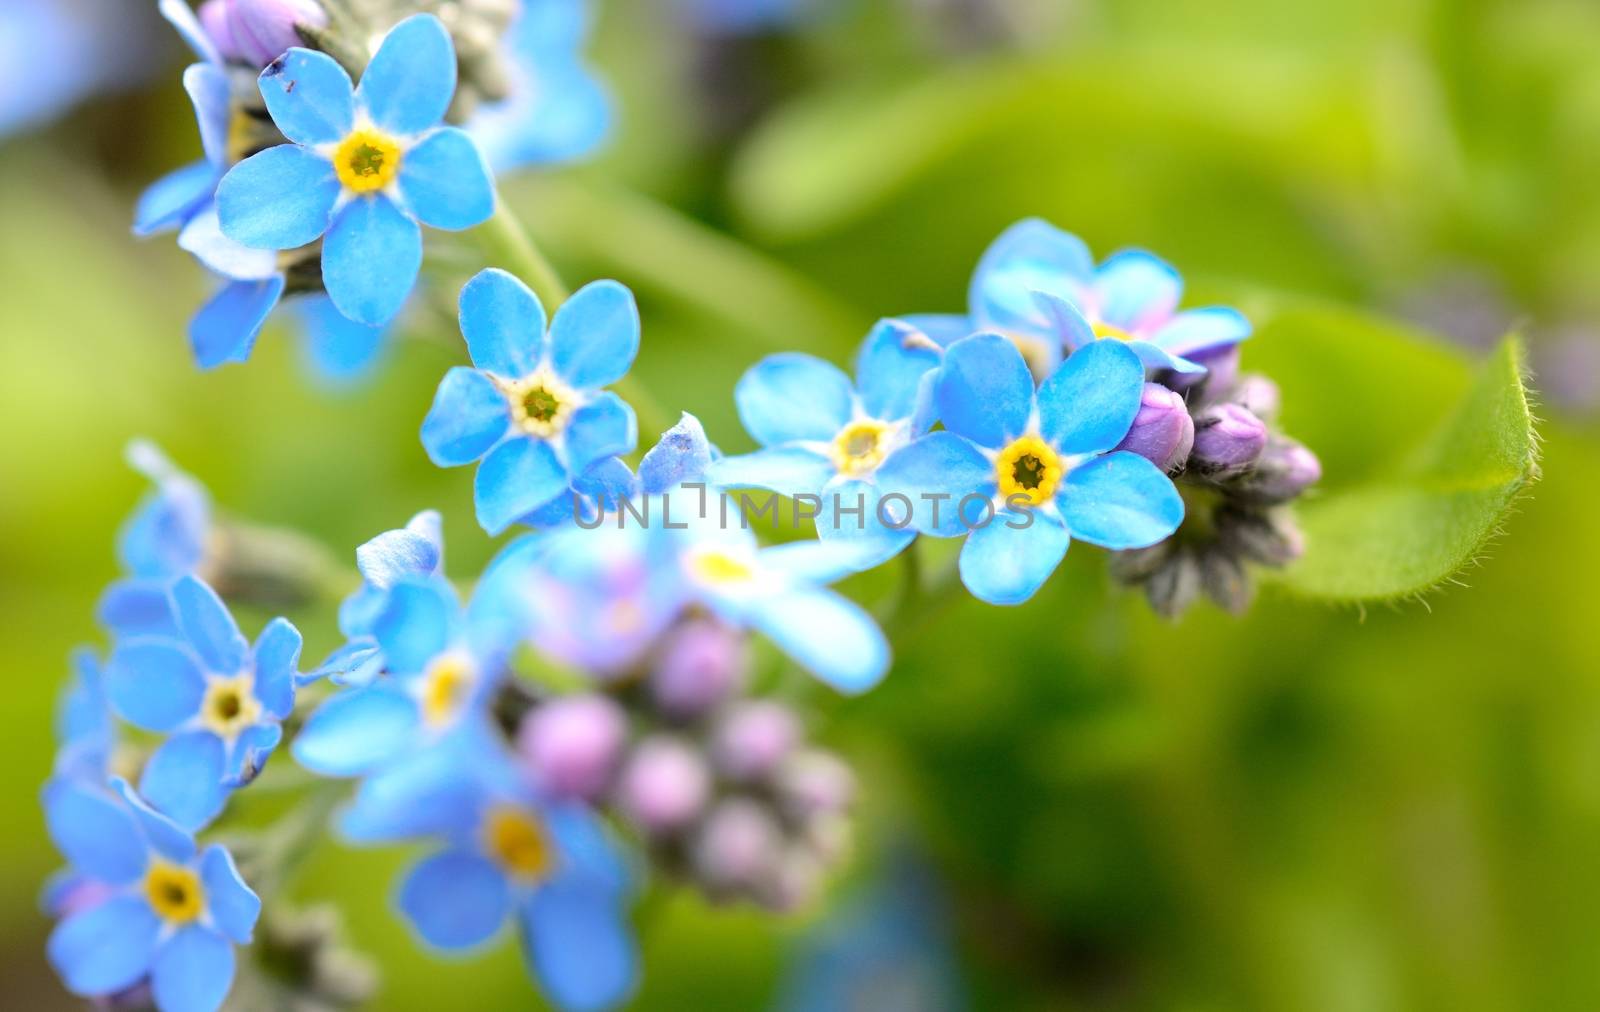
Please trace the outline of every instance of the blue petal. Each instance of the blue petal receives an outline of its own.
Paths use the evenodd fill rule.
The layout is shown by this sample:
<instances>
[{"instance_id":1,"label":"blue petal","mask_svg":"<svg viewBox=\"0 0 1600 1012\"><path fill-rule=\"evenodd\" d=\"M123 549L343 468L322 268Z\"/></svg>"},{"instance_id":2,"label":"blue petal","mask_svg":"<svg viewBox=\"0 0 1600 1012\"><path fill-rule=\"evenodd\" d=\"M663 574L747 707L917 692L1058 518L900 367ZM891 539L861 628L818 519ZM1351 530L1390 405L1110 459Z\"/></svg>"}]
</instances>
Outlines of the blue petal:
<instances>
[{"instance_id":1,"label":"blue petal","mask_svg":"<svg viewBox=\"0 0 1600 1012\"><path fill-rule=\"evenodd\" d=\"M503 172L537 164L551 164L579 158L592 152L609 134L614 116L610 96L597 80L569 54L562 56L523 53L516 55L520 65L513 69L512 92L508 99L479 108L466 125L494 167ZM524 6L524 13L513 30L518 37L540 30L538 13L560 7L572 8L579 5L543 3L535 7Z\"/></svg>"},{"instance_id":2,"label":"blue petal","mask_svg":"<svg viewBox=\"0 0 1600 1012\"><path fill-rule=\"evenodd\" d=\"M425 941L434 946L445 949L469 948L490 939L504 923L511 909L511 892L505 876L495 865L480 855L464 851L445 851L422 860L407 875L401 885L397 899L398 907Z\"/></svg>"},{"instance_id":3,"label":"blue petal","mask_svg":"<svg viewBox=\"0 0 1600 1012\"><path fill-rule=\"evenodd\" d=\"M864 412L871 417L888 420L910 418L915 413L924 375L939 365L942 356L938 348L931 345L921 332L900 321L886 320L880 322L866 339L857 360L856 385Z\"/></svg>"},{"instance_id":4,"label":"blue petal","mask_svg":"<svg viewBox=\"0 0 1600 1012\"><path fill-rule=\"evenodd\" d=\"M402 753L414 742L420 716L416 700L392 686L380 685L340 693L332 697L314 712L292 742L291 750L297 762L314 772L328 776L350 776L368 772Z\"/></svg>"},{"instance_id":5,"label":"blue petal","mask_svg":"<svg viewBox=\"0 0 1600 1012\"><path fill-rule=\"evenodd\" d=\"M835 366L809 355L798 353L781 353L765 358L742 376L734 390L739 416L745 428L757 441L766 446L803 440L829 441L852 419L855 399L849 378Z\"/></svg>"},{"instance_id":6,"label":"blue petal","mask_svg":"<svg viewBox=\"0 0 1600 1012\"><path fill-rule=\"evenodd\" d=\"M974 596L992 605L1017 605L1030 598L1059 565L1070 543L1068 532L1057 519L1038 509L1026 515L1007 510L997 513L987 525L974 529L963 546L958 563L963 582Z\"/></svg>"},{"instance_id":7,"label":"blue petal","mask_svg":"<svg viewBox=\"0 0 1600 1012\"><path fill-rule=\"evenodd\" d=\"M475 477L475 506L480 525L491 535L497 535L519 519L533 512L563 493L570 484L569 474L547 442L530 438L515 437L506 440L493 449L480 466Z\"/></svg>"},{"instance_id":8,"label":"blue petal","mask_svg":"<svg viewBox=\"0 0 1600 1012\"><path fill-rule=\"evenodd\" d=\"M153 997L162 1012L215 1012L227 996L232 984L235 971L235 953L229 941L210 929L192 923L162 944L155 957L151 972Z\"/></svg>"},{"instance_id":9,"label":"blue petal","mask_svg":"<svg viewBox=\"0 0 1600 1012\"><path fill-rule=\"evenodd\" d=\"M440 467L462 466L480 458L501 440L511 422L510 407L500 389L483 373L469 367L453 366L441 382L421 431L422 442L431 460Z\"/></svg>"},{"instance_id":10,"label":"blue petal","mask_svg":"<svg viewBox=\"0 0 1600 1012\"><path fill-rule=\"evenodd\" d=\"M750 622L798 663L841 692L853 694L866 691L879 683L889 666L889 646L881 631L865 611L839 594L820 589L799 588L750 603Z\"/></svg>"},{"instance_id":11,"label":"blue petal","mask_svg":"<svg viewBox=\"0 0 1600 1012\"><path fill-rule=\"evenodd\" d=\"M848 562L852 571L863 571L874 568L899 554L916 536L915 528L908 527L894 529L886 526L878 514L877 506L881 492L876 483L847 479L823 490L824 505L816 522L817 536L825 543L839 543L851 546L855 554ZM860 516L855 512L859 506Z\"/></svg>"},{"instance_id":12,"label":"blue petal","mask_svg":"<svg viewBox=\"0 0 1600 1012\"><path fill-rule=\"evenodd\" d=\"M122 777L111 777L110 786L122 799L134 816L150 846L168 860L185 865L192 860L196 851L193 835L180 827L168 817L149 806Z\"/></svg>"},{"instance_id":13,"label":"blue petal","mask_svg":"<svg viewBox=\"0 0 1600 1012\"><path fill-rule=\"evenodd\" d=\"M359 197L349 204L330 228L323 247L322 276L329 295L341 314L353 321L373 326L385 325L400 311L418 276L422 260L422 239L419 225L385 196Z\"/></svg>"},{"instance_id":14,"label":"blue petal","mask_svg":"<svg viewBox=\"0 0 1600 1012\"><path fill-rule=\"evenodd\" d=\"M124 580L110 585L97 604L96 616L99 622L108 628L115 636L124 638L151 635L176 637L178 633L166 585L160 581Z\"/></svg>"},{"instance_id":15,"label":"blue petal","mask_svg":"<svg viewBox=\"0 0 1600 1012\"><path fill-rule=\"evenodd\" d=\"M1141 340L1126 341L1125 346L1135 353L1145 370L1160 371L1171 371L1186 375L1195 375L1205 373L1208 369L1204 365L1173 354L1155 344Z\"/></svg>"},{"instance_id":16,"label":"blue petal","mask_svg":"<svg viewBox=\"0 0 1600 1012\"><path fill-rule=\"evenodd\" d=\"M510 379L523 378L536 370L544 354L546 319L545 310L536 295L523 282L504 270L490 268L479 273L461 290L459 320L472 362L477 368Z\"/></svg>"},{"instance_id":17,"label":"blue petal","mask_svg":"<svg viewBox=\"0 0 1600 1012\"><path fill-rule=\"evenodd\" d=\"M259 88L274 122L287 139L296 144L309 146L337 144L353 131L355 116L353 84L339 62L323 53L297 47L290 49L263 70L259 77Z\"/></svg>"},{"instance_id":18,"label":"blue petal","mask_svg":"<svg viewBox=\"0 0 1600 1012\"><path fill-rule=\"evenodd\" d=\"M793 541L762 549L758 552L760 565L771 572L785 574L801 582L814 585L831 584L875 565L874 557L886 549L873 534L858 538L836 533L810 541ZM885 528L881 532L883 536L904 534L914 537L915 531L893 531Z\"/></svg>"},{"instance_id":19,"label":"blue petal","mask_svg":"<svg viewBox=\"0 0 1600 1012\"><path fill-rule=\"evenodd\" d=\"M279 302L285 287L285 277L280 274L261 281L234 281L226 285L196 313L189 325L189 338L197 364L203 369L215 368L228 362L240 362L248 360L265 321Z\"/></svg>"},{"instance_id":20,"label":"blue petal","mask_svg":"<svg viewBox=\"0 0 1600 1012\"><path fill-rule=\"evenodd\" d=\"M303 679L301 685L326 677L336 685L368 685L382 670L384 660L381 649L369 638L344 645L326 658L318 668Z\"/></svg>"},{"instance_id":21,"label":"blue petal","mask_svg":"<svg viewBox=\"0 0 1600 1012\"><path fill-rule=\"evenodd\" d=\"M399 186L407 206L420 221L434 228L453 231L467 229L487 221L495 211L495 192L488 169L472 139L461 129L449 127L437 130L405 154L399 177Z\"/></svg>"},{"instance_id":22,"label":"blue petal","mask_svg":"<svg viewBox=\"0 0 1600 1012\"><path fill-rule=\"evenodd\" d=\"M799 495L818 495L826 483L838 473L836 465L830 458L801 446L772 446L750 454L721 458L711 464L705 475L708 482L719 488L751 488L768 490L792 497Z\"/></svg>"},{"instance_id":23,"label":"blue petal","mask_svg":"<svg viewBox=\"0 0 1600 1012\"><path fill-rule=\"evenodd\" d=\"M206 158L215 174L230 163L228 131L231 123L231 87L226 71L219 66L208 64L197 64L186 68L183 77L183 84L193 104Z\"/></svg>"},{"instance_id":24,"label":"blue petal","mask_svg":"<svg viewBox=\"0 0 1600 1012\"><path fill-rule=\"evenodd\" d=\"M280 145L258 153L232 167L217 187L217 208L223 232L227 237L254 249L291 250L313 242L327 231L341 187L331 162L312 151L292 145Z\"/></svg>"},{"instance_id":25,"label":"blue petal","mask_svg":"<svg viewBox=\"0 0 1600 1012\"><path fill-rule=\"evenodd\" d=\"M302 636L292 623L280 617L269 623L258 638L255 650L254 692L268 714L280 721L288 716L293 707L298 664L303 644Z\"/></svg>"},{"instance_id":26,"label":"blue petal","mask_svg":"<svg viewBox=\"0 0 1600 1012\"><path fill-rule=\"evenodd\" d=\"M1080 288L1088 285L1093 276L1093 262L1087 247L1080 239L1038 219L1027 219L1009 228L985 252L973 277L969 293L969 307L976 330L994 329L1037 335L1045 322L1033 295L1041 290L1076 302Z\"/></svg>"},{"instance_id":27,"label":"blue petal","mask_svg":"<svg viewBox=\"0 0 1600 1012\"><path fill-rule=\"evenodd\" d=\"M637 446L637 422L633 408L611 392L603 392L573 413L565 433L565 444L568 466L571 472L580 473L604 458L631 453Z\"/></svg>"},{"instance_id":28,"label":"blue petal","mask_svg":"<svg viewBox=\"0 0 1600 1012\"><path fill-rule=\"evenodd\" d=\"M240 876L228 850L220 845L212 845L205 850L202 856L200 869L208 910L217 927L227 936L239 944L249 944L261 907L261 901Z\"/></svg>"},{"instance_id":29,"label":"blue petal","mask_svg":"<svg viewBox=\"0 0 1600 1012\"><path fill-rule=\"evenodd\" d=\"M638 351L640 340L640 317L633 293L616 281L602 280L585 285L557 310L551 323L549 336L551 361L554 372L569 384L579 389L594 389L610 385L623 377L631 367Z\"/></svg>"},{"instance_id":30,"label":"blue petal","mask_svg":"<svg viewBox=\"0 0 1600 1012\"><path fill-rule=\"evenodd\" d=\"M149 638L127 640L116 645L106 666L106 691L113 707L125 720L150 731L169 731L197 715L205 690L203 674L191 653L172 641Z\"/></svg>"},{"instance_id":31,"label":"blue petal","mask_svg":"<svg viewBox=\"0 0 1600 1012\"><path fill-rule=\"evenodd\" d=\"M615 896L591 878L568 875L556 877L539 888L521 910L524 952L537 977L555 1004L570 1010L598 1010L621 1004L632 991L637 973L636 946Z\"/></svg>"},{"instance_id":32,"label":"blue petal","mask_svg":"<svg viewBox=\"0 0 1600 1012\"><path fill-rule=\"evenodd\" d=\"M1096 272L1095 287L1098 303L1098 315L1101 320L1123 329L1137 331L1169 316L1176 308L1182 293L1182 278L1173 267L1147 251L1131 249L1119 252L1108 258Z\"/></svg>"},{"instance_id":33,"label":"blue petal","mask_svg":"<svg viewBox=\"0 0 1600 1012\"><path fill-rule=\"evenodd\" d=\"M172 588L174 607L180 629L212 672L231 675L242 669L249 654L249 645L224 603L208 585L192 575L179 578Z\"/></svg>"},{"instance_id":34,"label":"blue petal","mask_svg":"<svg viewBox=\"0 0 1600 1012\"><path fill-rule=\"evenodd\" d=\"M421 673L430 661L448 646L453 638L457 604L440 581L407 580L392 587L385 608L374 623L373 634L384 651L390 670L402 674Z\"/></svg>"},{"instance_id":35,"label":"blue petal","mask_svg":"<svg viewBox=\"0 0 1600 1012\"><path fill-rule=\"evenodd\" d=\"M238 788L249 784L261 773L271 755L283 738L283 731L280 723L256 724L244 729L234 741L225 767L224 784L230 788Z\"/></svg>"},{"instance_id":36,"label":"blue petal","mask_svg":"<svg viewBox=\"0 0 1600 1012\"><path fill-rule=\"evenodd\" d=\"M171 24L199 58L206 63L221 66L223 62L222 58L210 36L204 29L194 11L185 0L159 0L158 8L163 17Z\"/></svg>"},{"instance_id":37,"label":"blue petal","mask_svg":"<svg viewBox=\"0 0 1600 1012\"><path fill-rule=\"evenodd\" d=\"M404 528L383 533L360 546L356 553L358 569L366 582L380 588L388 588L409 577L434 575L439 571L442 561L441 517L436 511L429 510L417 515Z\"/></svg>"},{"instance_id":38,"label":"blue petal","mask_svg":"<svg viewBox=\"0 0 1600 1012\"><path fill-rule=\"evenodd\" d=\"M88 785L53 779L44 787L43 806L50 838L73 868L92 879L114 885L131 882L143 875L146 865L146 850L134 817L103 791Z\"/></svg>"},{"instance_id":39,"label":"blue petal","mask_svg":"<svg viewBox=\"0 0 1600 1012\"><path fill-rule=\"evenodd\" d=\"M694 415L685 412L675 426L662 434L657 444L646 453L640 462L638 476L641 487L647 494L660 494L679 487L682 483L698 481L704 476L718 454L707 438L702 425Z\"/></svg>"},{"instance_id":40,"label":"blue petal","mask_svg":"<svg viewBox=\"0 0 1600 1012\"><path fill-rule=\"evenodd\" d=\"M125 989L140 980L150 968L161 923L147 903L133 895L112 898L96 906L70 916L56 927L49 938L47 951L50 962L69 990L83 997L103 996Z\"/></svg>"},{"instance_id":41,"label":"blue petal","mask_svg":"<svg viewBox=\"0 0 1600 1012\"><path fill-rule=\"evenodd\" d=\"M1058 338L1066 351L1072 352L1099 339L1093 327L1076 304L1058 296L1037 291L1034 295L1036 302L1050 323L1054 337Z\"/></svg>"},{"instance_id":42,"label":"blue petal","mask_svg":"<svg viewBox=\"0 0 1600 1012\"><path fill-rule=\"evenodd\" d=\"M917 531L943 537L952 537L967 533L956 510L963 497L973 494L992 495L997 488L994 467L971 443L951 432L939 430L893 453L878 470L876 480L883 496L899 495L909 499L912 525ZM885 502L885 512L905 508L902 502ZM877 508L869 497L869 508Z\"/></svg>"},{"instance_id":43,"label":"blue petal","mask_svg":"<svg viewBox=\"0 0 1600 1012\"><path fill-rule=\"evenodd\" d=\"M941 348L947 347L957 341L973 335L979 331L969 316L962 314L912 314L895 318L900 322L910 326L930 339Z\"/></svg>"},{"instance_id":44,"label":"blue petal","mask_svg":"<svg viewBox=\"0 0 1600 1012\"><path fill-rule=\"evenodd\" d=\"M555 839L565 863L566 873L584 876L600 888L620 897L629 892L633 886L634 875L629 869L626 857L592 808L582 803L550 805L544 812L545 826Z\"/></svg>"},{"instance_id":45,"label":"blue petal","mask_svg":"<svg viewBox=\"0 0 1600 1012\"><path fill-rule=\"evenodd\" d=\"M1183 520L1184 504L1171 480L1147 459L1124 450L1097 458L1070 471L1055 499L1072 537L1115 550L1147 547L1172 535Z\"/></svg>"},{"instance_id":46,"label":"blue petal","mask_svg":"<svg viewBox=\"0 0 1600 1012\"><path fill-rule=\"evenodd\" d=\"M420 13L402 21L389 32L363 73L357 97L376 125L387 131L398 134L418 134L440 123L450 105L456 88L457 59L449 33L435 16Z\"/></svg>"},{"instance_id":47,"label":"blue petal","mask_svg":"<svg viewBox=\"0 0 1600 1012\"><path fill-rule=\"evenodd\" d=\"M215 201L209 199L195 209L179 233L178 245L197 259L209 270L229 280L242 281L264 281L283 274L278 262L280 256L276 250L251 248L230 238L223 232Z\"/></svg>"},{"instance_id":48,"label":"blue petal","mask_svg":"<svg viewBox=\"0 0 1600 1012\"><path fill-rule=\"evenodd\" d=\"M935 391L938 416L949 430L988 448L1001 448L1026 431L1034 401L1034 380L1022 355L1011 341L993 334L982 334L958 342L947 350Z\"/></svg>"},{"instance_id":49,"label":"blue petal","mask_svg":"<svg viewBox=\"0 0 1600 1012\"><path fill-rule=\"evenodd\" d=\"M109 736L111 729L111 717L103 689L103 680L99 658L92 648L80 647L73 650L70 660L72 673L68 689L62 696L57 713L56 734L62 742L94 738L103 740Z\"/></svg>"},{"instance_id":50,"label":"blue petal","mask_svg":"<svg viewBox=\"0 0 1600 1012\"><path fill-rule=\"evenodd\" d=\"M1181 312L1150 337L1153 343L1176 355L1184 356L1208 350L1230 346L1246 339L1253 331L1250 323L1239 311L1226 307L1206 307Z\"/></svg>"},{"instance_id":51,"label":"blue petal","mask_svg":"<svg viewBox=\"0 0 1600 1012\"><path fill-rule=\"evenodd\" d=\"M326 295L318 294L298 300L297 307L304 329L304 347L310 365L315 374L335 385L347 384L362 378L374 367L387 347L388 328L357 323L343 316Z\"/></svg>"},{"instance_id":52,"label":"blue petal","mask_svg":"<svg viewBox=\"0 0 1600 1012\"><path fill-rule=\"evenodd\" d=\"M225 748L220 738L207 730L178 734L164 742L149 759L141 774L139 790L147 801L181 827L195 832L220 814L228 793L223 786L225 771Z\"/></svg>"},{"instance_id":53,"label":"blue petal","mask_svg":"<svg viewBox=\"0 0 1600 1012\"><path fill-rule=\"evenodd\" d=\"M1114 448L1128 432L1139 409L1144 385L1144 367L1137 355L1120 341L1099 339L1075 351L1040 387L1038 398L1040 436L1067 454L1097 453Z\"/></svg>"},{"instance_id":54,"label":"blue petal","mask_svg":"<svg viewBox=\"0 0 1600 1012\"><path fill-rule=\"evenodd\" d=\"M340 817L339 829L351 842L372 843L422 836L459 833L462 826L472 825L479 815L482 801L481 789L473 774L486 762L494 762L498 746L472 737L462 737L459 730L438 744L420 751L405 751L375 774L363 780L353 800Z\"/></svg>"},{"instance_id":55,"label":"blue petal","mask_svg":"<svg viewBox=\"0 0 1600 1012\"><path fill-rule=\"evenodd\" d=\"M159 179L142 193L136 206L133 231L136 235L145 236L179 225L212 196L219 178L218 170L208 162L202 161L181 168Z\"/></svg>"}]
</instances>

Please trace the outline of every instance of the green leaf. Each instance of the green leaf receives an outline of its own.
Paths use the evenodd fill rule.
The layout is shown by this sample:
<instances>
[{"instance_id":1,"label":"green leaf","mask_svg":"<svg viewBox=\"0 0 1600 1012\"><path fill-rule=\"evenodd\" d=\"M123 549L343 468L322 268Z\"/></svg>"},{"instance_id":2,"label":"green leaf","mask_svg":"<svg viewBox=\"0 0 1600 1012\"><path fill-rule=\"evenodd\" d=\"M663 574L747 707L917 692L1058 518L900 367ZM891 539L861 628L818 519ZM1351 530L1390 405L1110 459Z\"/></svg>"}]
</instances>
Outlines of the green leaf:
<instances>
[{"instance_id":1,"label":"green leaf","mask_svg":"<svg viewBox=\"0 0 1600 1012\"><path fill-rule=\"evenodd\" d=\"M1249 346L1248 364L1278 379L1284 391L1286 429L1321 455L1327 475L1321 488L1296 509L1307 539L1306 557L1280 575L1284 585L1306 596L1350 602L1410 597L1433 589L1479 558L1514 500L1538 475L1538 445L1523 379L1521 340L1507 337L1474 374L1459 354L1418 334L1347 311L1299 303L1257 313L1265 322Z\"/></svg>"}]
</instances>

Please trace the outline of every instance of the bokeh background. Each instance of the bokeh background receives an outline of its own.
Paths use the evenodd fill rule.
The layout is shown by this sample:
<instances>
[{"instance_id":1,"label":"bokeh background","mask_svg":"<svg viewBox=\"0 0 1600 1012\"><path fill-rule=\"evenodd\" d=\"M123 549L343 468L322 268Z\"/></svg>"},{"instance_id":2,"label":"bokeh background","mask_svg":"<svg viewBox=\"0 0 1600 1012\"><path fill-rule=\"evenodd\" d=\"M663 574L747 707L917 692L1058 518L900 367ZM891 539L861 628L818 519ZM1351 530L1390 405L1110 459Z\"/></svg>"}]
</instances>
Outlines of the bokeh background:
<instances>
[{"instance_id":1,"label":"bokeh background","mask_svg":"<svg viewBox=\"0 0 1600 1012\"><path fill-rule=\"evenodd\" d=\"M1508 328L1524 330L1541 399L1544 476L1461 584L1418 600L1360 609L1302 600L1269 586L1244 619L1202 605L1173 625L1109 584L1099 552L1079 548L1034 602L1005 611L958 599L897 637L897 667L879 691L853 701L798 687L819 736L856 762L863 776L858 860L821 906L789 918L709 908L681 891L654 898L644 922L643 1008L844 1007L826 997L852 952L860 1008L1407 1010L1593 1009L1600 1003L1600 639L1593 633L1600 559L1600 60L1600 8L1587 0L1207 0L836 0L752 34L699 26L666 0L599 0L595 60L619 103L615 140L594 164L508 182L505 193L570 280L613 275L640 293L646 335L638 373L666 406L694 411L727 449L747 446L732 410L731 385L763 353L798 348L842 361L877 316L958 309L982 247L1016 218L1038 214L1083 235L1097 252L1144 244L1202 283L1310 294L1409 319L1440 336L1440 360L1462 371ZM139 188L199 151L179 74L185 55L143 0L66 5L108 26L66 96L0 141L0 779L0 1006L72 1008L45 963L36 889L55 864L36 804L52 758L51 714L72 645L97 642L92 605L114 571L113 534L144 488L121 458L130 436L151 436L237 516L303 530L345 560L359 542L430 505L445 510L451 574L469 579L496 548L472 523L469 472L434 470L416 438L438 376L461 355L454 331L425 313L366 385L336 390L309 381L297 336L270 329L249 364L198 374L182 334L206 281L170 241L135 242L127 227ZM379 1009L536 1007L513 944L468 962L425 958L387 903L404 852L352 852L330 843L315 854L297 891L338 901L355 942L383 966ZM1337 388L1285 423L1327 457L1344 460ZM0 26L0 99L55 83L51 70L24 69L28 37ZM317 656L336 644L330 613L294 613ZM1293 348L1246 352L1293 372Z\"/></svg>"}]
</instances>

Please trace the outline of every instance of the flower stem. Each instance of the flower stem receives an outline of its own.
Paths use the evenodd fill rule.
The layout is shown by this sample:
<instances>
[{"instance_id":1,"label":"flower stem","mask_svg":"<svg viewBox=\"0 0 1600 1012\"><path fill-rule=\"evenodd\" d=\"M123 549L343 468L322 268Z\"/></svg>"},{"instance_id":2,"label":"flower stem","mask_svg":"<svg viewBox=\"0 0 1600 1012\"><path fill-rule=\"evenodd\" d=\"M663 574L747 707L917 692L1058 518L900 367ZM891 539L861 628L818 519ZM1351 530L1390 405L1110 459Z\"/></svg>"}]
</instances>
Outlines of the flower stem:
<instances>
[{"instance_id":1,"label":"flower stem","mask_svg":"<svg viewBox=\"0 0 1600 1012\"><path fill-rule=\"evenodd\" d=\"M516 275L531 287L552 314L571 294L554 267L544 255L517 214L503 200L498 203L495 215L476 231L491 266L500 266ZM628 374L612 385L617 394L634 407L642 435L658 434L669 428L673 421L634 375Z\"/></svg>"}]
</instances>

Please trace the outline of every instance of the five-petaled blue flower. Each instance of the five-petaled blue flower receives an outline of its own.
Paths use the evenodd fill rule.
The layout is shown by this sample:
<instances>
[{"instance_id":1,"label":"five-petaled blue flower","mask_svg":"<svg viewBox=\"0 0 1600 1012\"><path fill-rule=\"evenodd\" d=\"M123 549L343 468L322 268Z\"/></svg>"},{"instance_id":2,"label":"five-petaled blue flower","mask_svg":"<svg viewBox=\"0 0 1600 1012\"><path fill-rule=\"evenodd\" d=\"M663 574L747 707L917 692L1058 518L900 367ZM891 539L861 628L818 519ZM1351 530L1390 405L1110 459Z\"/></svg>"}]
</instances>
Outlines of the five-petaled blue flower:
<instances>
[{"instance_id":1,"label":"five-petaled blue flower","mask_svg":"<svg viewBox=\"0 0 1600 1012\"><path fill-rule=\"evenodd\" d=\"M957 342L947 350L935 392L938 413L946 429L929 435L892 455L879 472L879 488L904 497L910 521L922 533L946 537L968 535L958 563L963 581L975 596L994 604L1019 604L1032 596L1059 564L1073 537L1112 549L1144 548L1173 534L1184 516L1183 503L1170 479L1143 457L1124 451L1112 452L1130 428L1141 404L1144 370L1139 358L1120 342L1096 341L1075 352L1035 390L1032 376L1015 344L997 335L977 335Z\"/></svg>"},{"instance_id":2,"label":"five-petaled blue flower","mask_svg":"<svg viewBox=\"0 0 1600 1012\"><path fill-rule=\"evenodd\" d=\"M171 735L146 762L140 781L140 795L179 824L195 830L218 815L230 790L252 780L282 737L280 723L292 711L302 636L285 618L269 622L252 649L221 599L199 579L187 575L174 583L169 594L178 634L133 636L117 642L107 665L104 685L114 710L124 719L144 729Z\"/></svg>"},{"instance_id":3,"label":"five-petaled blue flower","mask_svg":"<svg viewBox=\"0 0 1600 1012\"><path fill-rule=\"evenodd\" d=\"M590 466L635 449L638 425L632 408L605 387L621 379L630 368L640 345L640 319L631 291L614 281L601 281L585 286L564 303L546 328L546 311L532 291L507 272L490 268L474 277L460 293L460 324L475 368L454 367L443 378L420 435L429 457L441 467L460 466L482 459L474 484L477 519L490 534L499 534L515 522L534 520L541 509L564 497Z\"/></svg>"},{"instance_id":4,"label":"five-petaled blue flower","mask_svg":"<svg viewBox=\"0 0 1600 1012\"><path fill-rule=\"evenodd\" d=\"M348 776L372 772L408 752L440 740L477 712L503 672L503 657L490 636L468 621L450 585L444 579L407 576L387 588L381 611L371 621L370 634L382 656L385 675L346 689L327 700L310 716L292 744L293 755L305 767L328 776Z\"/></svg>"},{"instance_id":5,"label":"five-petaled blue flower","mask_svg":"<svg viewBox=\"0 0 1600 1012\"><path fill-rule=\"evenodd\" d=\"M49 938L47 950L51 963L71 991L85 997L111 996L148 981L156 1006L164 1012L212 1012L221 1005L231 986L235 969L234 945L250 942L261 902L240 877L227 850L218 844L199 852L191 834L148 806L122 780L112 780L111 788L59 779L46 785L43 801L50 836L70 863L71 891L58 894L65 916Z\"/></svg>"},{"instance_id":6,"label":"five-petaled blue flower","mask_svg":"<svg viewBox=\"0 0 1600 1012\"><path fill-rule=\"evenodd\" d=\"M377 843L428 837L444 838L448 846L411 867L398 888L397 906L428 945L456 951L484 944L500 932L508 918L514 920L529 968L556 1005L571 1010L603 1009L621 1003L632 989L637 971L636 947L625 918L633 883L621 856L598 820L582 805L542 803L530 790L491 729L467 729L365 781L339 823L343 836L355 843Z\"/></svg>"},{"instance_id":7,"label":"five-petaled blue flower","mask_svg":"<svg viewBox=\"0 0 1600 1012\"><path fill-rule=\"evenodd\" d=\"M127 461L156 486L118 531L117 554L126 577L113 583L103 594L97 609L99 620L118 636L158 633L176 634L176 626L169 607L168 589L176 578L199 571L207 563L213 535L213 516L210 495L196 479L177 468L156 446L144 440L136 440L128 446Z\"/></svg>"},{"instance_id":8,"label":"five-petaled blue flower","mask_svg":"<svg viewBox=\"0 0 1600 1012\"><path fill-rule=\"evenodd\" d=\"M862 568L869 568L898 552L915 537L914 530L884 528L875 513L877 468L895 451L923 434L932 425L931 378L941 359L941 349L920 332L897 320L882 321L867 338L859 352L855 385L835 366L806 354L788 353L769 356L742 376L734 395L744 427L765 447L752 454L718 459L707 468L707 479L720 487L755 487L791 496L811 496L821 500L816 516L820 537L872 537L881 547L863 558Z\"/></svg>"},{"instance_id":9,"label":"five-petaled blue flower","mask_svg":"<svg viewBox=\"0 0 1600 1012\"><path fill-rule=\"evenodd\" d=\"M1096 267L1087 246L1080 239L1038 219L1027 219L1009 228L986 250L971 281L968 316L921 315L909 319L945 345L978 332L1001 334L1015 341L1039 376L1048 374L1066 353L1097 339L1114 338L1128 343L1148 369L1203 374L1205 358L1233 347L1248 337L1252 326L1238 311L1227 307L1208 307L1176 312L1182 293L1182 278L1174 268L1154 255L1140 249L1121 250Z\"/></svg>"},{"instance_id":10,"label":"five-petaled blue flower","mask_svg":"<svg viewBox=\"0 0 1600 1012\"><path fill-rule=\"evenodd\" d=\"M322 239L322 278L332 302L347 319L372 326L383 325L398 313L417 278L423 254L419 222L437 228L462 231L490 218L495 200L492 181L477 146L463 130L439 126L454 96L457 66L453 44L443 24L433 15L415 15L390 31L364 72L358 90L338 62L324 54L294 47L262 72L259 87L275 123L291 143L260 152L231 169L217 189L221 229L230 238L254 249L291 250Z\"/></svg>"}]
</instances>

